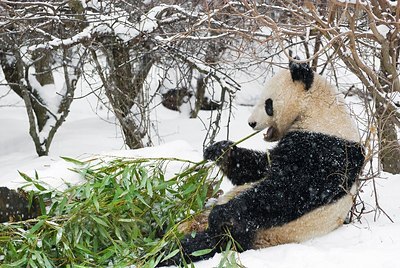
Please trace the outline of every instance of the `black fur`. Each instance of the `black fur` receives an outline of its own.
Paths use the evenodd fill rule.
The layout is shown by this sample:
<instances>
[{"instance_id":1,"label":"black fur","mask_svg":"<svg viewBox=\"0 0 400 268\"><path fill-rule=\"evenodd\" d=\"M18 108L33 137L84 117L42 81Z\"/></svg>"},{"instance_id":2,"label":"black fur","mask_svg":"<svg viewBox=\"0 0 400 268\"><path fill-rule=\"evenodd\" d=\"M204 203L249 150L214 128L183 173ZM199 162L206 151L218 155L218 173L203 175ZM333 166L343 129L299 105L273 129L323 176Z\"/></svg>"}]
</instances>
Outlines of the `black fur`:
<instances>
[{"instance_id":1,"label":"black fur","mask_svg":"<svg viewBox=\"0 0 400 268\"><path fill-rule=\"evenodd\" d=\"M215 161L217 162L221 169L234 185L241 185L246 183L258 181L265 177L268 164L268 158L266 153L238 147L233 145L233 142L229 141L220 141L208 147L204 152L204 159Z\"/></svg>"},{"instance_id":2,"label":"black fur","mask_svg":"<svg viewBox=\"0 0 400 268\"><path fill-rule=\"evenodd\" d=\"M0 187L0 223L4 222L25 220L37 217L41 215L41 210L37 198L35 198L30 202L29 198L29 194L21 189L16 190L10 189L6 187Z\"/></svg>"},{"instance_id":3,"label":"black fur","mask_svg":"<svg viewBox=\"0 0 400 268\"><path fill-rule=\"evenodd\" d=\"M273 103L272 99L268 98L265 102L265 110L267 115L272 116L273 116Z\"/></svg>"},{"instance_id":4,"label":"black fur","mask_svg":"<svg viewBox=\"0 0 400 268\"><path fill-rule=\"evenodd\" d=\"M271 167L267 163L266 154L246 149L242 149L234 146L223 162L224 170L230 179L234 178L235 184L262 179L255 186L243 192L225 204L215 206L209 216L209 227L205 232L197 234L193 239L190 235L183 239L182 244L186 260L195 261L208 258L225 248L226 240L225 235L227 228L233 237L240 245L242 251L252 248L253 240L257 230L283 225L321 206L329 204L341 198L350 190L361 170L364 160L363 150L360 144L335 137L317 133L294 131L283 137L275 148L270 151ZM233 144L226 141L221 143L217 143L206 150L204 155L208 159L216 159L222 144ZM206 248L214 249L211 253L198 257L189 256L192 252ZM174 261L180 262L182 257L177 255ZM241 175L246 176L240 179Z\"/></svg>"},{"instance_id":5,"label":"black fur","mask_svg":"<svg viewBox=\"0 0 400 268\"><path fill-rule=\"evenodd\" d=\"M308 64L304 63L296 63L291 61L289 64L289 68L291 73L292 80L295 81L299 81L303 82L305 86L305 90L306 90L310 89L314 79L314 73L310 66Z\"/></svg>"}]
</instances>

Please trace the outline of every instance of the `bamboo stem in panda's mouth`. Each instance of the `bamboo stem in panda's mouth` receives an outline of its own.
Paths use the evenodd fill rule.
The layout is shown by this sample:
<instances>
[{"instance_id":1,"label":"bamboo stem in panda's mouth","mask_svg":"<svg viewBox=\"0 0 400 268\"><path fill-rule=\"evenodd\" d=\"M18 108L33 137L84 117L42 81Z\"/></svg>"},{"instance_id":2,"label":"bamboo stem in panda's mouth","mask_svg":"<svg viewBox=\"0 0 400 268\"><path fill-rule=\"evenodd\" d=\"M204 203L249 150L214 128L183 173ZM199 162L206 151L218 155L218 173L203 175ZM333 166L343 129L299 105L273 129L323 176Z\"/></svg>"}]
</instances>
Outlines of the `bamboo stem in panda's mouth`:
<instances>
[{"instance_id":1,"label":"bamboo stem in panda's mouth","mask_svg":"<svg viewBox=\"0 0 400 268\"><path fill-rule=\"evenodd\" d=\"M258 130L247 136L232 144L226 151L227 151L232 147L254 136L262 131L263 130ZM267 148L266 152L268 165L271 166L271 161L269 151ZM225 153L225 152L220 156L221 158Z\"/></svg>"},{"instance_id":2,"label":"bamboo stem in panda's mouth","mask_svg":"<svg viewBox=\"0 0 400 268\"><path fill-rule=\"evenodd\" d=\"M234 142L232 146L238 145L239 144L252 137L261 132L261 130L257 130L259 131L256 131L249 135L243 138L236 142Z\"/></svg>"},{"instance_id":3,"label":"bamboo stem in panda's mouth","mask_svg":"<svg viewBox=\"0 0 400 268\"><path fill-rule=\"evenodd\" d=\"M218 161L222 159L226 153L230 151L233 147L243 142L252 137L261 132L261 130L258 130L243 138L235 142L225 149L218 158L214 161L213 160L213 165L215 165Z\"/></svg>"}]
</instances>

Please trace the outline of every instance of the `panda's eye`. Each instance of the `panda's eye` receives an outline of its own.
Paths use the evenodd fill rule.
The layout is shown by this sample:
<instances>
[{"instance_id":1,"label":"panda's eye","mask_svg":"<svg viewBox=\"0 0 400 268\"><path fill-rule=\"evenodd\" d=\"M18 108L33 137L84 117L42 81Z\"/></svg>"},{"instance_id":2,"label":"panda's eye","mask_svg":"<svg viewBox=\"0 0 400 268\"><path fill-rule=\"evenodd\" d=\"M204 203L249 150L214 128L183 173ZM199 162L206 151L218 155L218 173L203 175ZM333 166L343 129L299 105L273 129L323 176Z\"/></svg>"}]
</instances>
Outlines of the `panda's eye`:
<instances>
[{"instance_id":1,"label":"panda's eye","mask_svg":"<svg viewBox=\"0 0 400 268\"><path fill-rule=\"evenodd\" d=\"M271 100L270 98L266 100L265 103L265 110L267 114L267 115L272 116L273 116L273 103L272 98Z\"/></svg>"}]
</instances>

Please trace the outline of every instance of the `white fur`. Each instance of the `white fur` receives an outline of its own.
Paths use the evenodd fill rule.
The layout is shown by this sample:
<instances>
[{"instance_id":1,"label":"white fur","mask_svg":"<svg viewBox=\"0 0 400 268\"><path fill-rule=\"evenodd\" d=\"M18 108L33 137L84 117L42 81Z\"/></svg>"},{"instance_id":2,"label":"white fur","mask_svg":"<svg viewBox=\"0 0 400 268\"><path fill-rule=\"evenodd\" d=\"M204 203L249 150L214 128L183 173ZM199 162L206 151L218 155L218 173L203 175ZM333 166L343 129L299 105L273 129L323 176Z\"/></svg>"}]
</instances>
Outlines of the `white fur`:
<instances>
[{"instance_id":1,"label":"white fur","mask_svg":"<svg viewBox=\"0 0 400 268\"><path fill-rule=\"evenodd\" d=\"M353 141L359 142L360 140L357 127L351 118L343 99L337 94L336 89L327 82L324 78L317 74L314 75L314 81L310 89L306 91L303 83L299 81L293 82L291 76L290 71L286 70L280 72L270 80L262 94L260 99L248 121L256 123L255 130L262 130L272 126L278 131L280 139L287 131L296 130L303 130L322 133ZM273 99L273 116L268 116L265 111L264 103L267 98Z\"/></svg>"},{"instance_id":2,"label":"white fur","mask_svg":"<svg viewBox=\"0 0 400 268\"><path fill-rule=\"evenodd\" d=\"M353 203L353 195L356 190L356 186L354 185L349 193L334 203L318 208L282 226L260 230L257 233L254 244L254 248L263 248L288 243L297 243L326 234L341 226L346 218Z\"/></svg>"}]
</instances>

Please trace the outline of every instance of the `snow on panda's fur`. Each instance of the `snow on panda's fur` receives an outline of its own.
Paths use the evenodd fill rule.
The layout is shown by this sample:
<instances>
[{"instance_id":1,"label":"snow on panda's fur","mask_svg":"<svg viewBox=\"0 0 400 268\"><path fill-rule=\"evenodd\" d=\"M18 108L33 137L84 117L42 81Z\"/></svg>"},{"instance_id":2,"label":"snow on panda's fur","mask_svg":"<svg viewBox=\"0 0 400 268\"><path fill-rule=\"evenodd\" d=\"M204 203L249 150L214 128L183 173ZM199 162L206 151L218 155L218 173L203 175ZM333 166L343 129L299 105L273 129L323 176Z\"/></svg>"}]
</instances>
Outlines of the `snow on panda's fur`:
<instances>
[{"instance_id":1,"label":"snow on panda's fur","mask_svg":"<svg viewBox=\"0 0 400 268\"><path fill-rule=\"evenodd\" d=\"M207 258L224 249L227 239L225 235L227 230L238 243L241 250L260 248L291 242L300 242L332 231L343 223L352 205L353 196L356 190L356 179L359 175L364 161L363 151L357 129L349 115L343 100L339 99L335 90L324 78L314 72L305 64L290 63L290 70L284 70L273 77L267 85L259 102L249 120L249 125L256 130L266 129L264 136L265 141L280 141L268 154L235 146L229 141L217 142L206 149L204 153L205 159L216 160L223 171L236 187L229 193L209 212L207 228L197 233L195 237L188 235L181 241L184 256L176 256L173 261L180 262L182 257L191 262ZM200 249L212 249L211 253L198 257L189 255Z\"/></svg>"}]
</instances>

